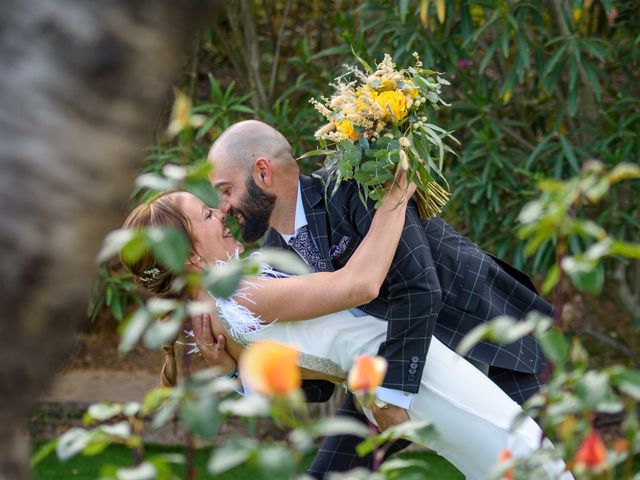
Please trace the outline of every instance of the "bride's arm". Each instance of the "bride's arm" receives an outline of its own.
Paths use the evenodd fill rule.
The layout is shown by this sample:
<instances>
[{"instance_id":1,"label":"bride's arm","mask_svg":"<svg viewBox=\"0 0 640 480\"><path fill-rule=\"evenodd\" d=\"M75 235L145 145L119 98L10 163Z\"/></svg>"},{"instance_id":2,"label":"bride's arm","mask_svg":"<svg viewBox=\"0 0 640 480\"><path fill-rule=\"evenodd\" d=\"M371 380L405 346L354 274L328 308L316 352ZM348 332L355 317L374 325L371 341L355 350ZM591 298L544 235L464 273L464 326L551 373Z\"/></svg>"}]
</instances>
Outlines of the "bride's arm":
<instances>
[{"instance_id":1,"label":"bride's arm","mask_svg":"<svg viewBox=\"0 0 640 480\"><path fill-rule=\"evenodd\" d=\"M343 268L334 272L319 272L306 275L274 279L252 279L243 285L248 300L243 298L235 299L252 311L264 321L292 321L309 319L368 303L377 297L381 286L391 265L404 225L407 202L415 189L413 184L407 188L405 175L400 175L398 184L393 186L384 196L381 206L375 213L370 229L361 243Z\"/></svg>"}]
</instances>

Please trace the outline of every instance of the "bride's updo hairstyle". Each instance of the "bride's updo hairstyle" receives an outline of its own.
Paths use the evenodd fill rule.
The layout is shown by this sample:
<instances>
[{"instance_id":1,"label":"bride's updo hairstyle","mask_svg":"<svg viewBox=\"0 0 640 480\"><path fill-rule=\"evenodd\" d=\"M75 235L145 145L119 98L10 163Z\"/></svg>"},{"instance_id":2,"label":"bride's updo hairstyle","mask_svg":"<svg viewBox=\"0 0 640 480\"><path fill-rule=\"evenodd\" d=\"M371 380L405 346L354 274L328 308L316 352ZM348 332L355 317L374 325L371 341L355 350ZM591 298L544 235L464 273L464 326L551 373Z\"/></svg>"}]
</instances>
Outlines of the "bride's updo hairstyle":
<instances>
[{"instance_id":1,"label":"bride's updo hairstyle","mask_svg":"<svg viewBox=\"0 0 640 480\"><path fill-rule=\"evenodd\" d=\"M128 215L123 224L124 229L136 230L150 227L163 228L172 227L181 232L187 240L189 249L192 255L197 254L194 244L189 220L183 212L169 196L172 192L166 192L158 195L139 205ZM176 292L171 289L176 276L161 264L148 250L143 256L134 262L128 262L122 259L123 264L132 272L136 281L154 295L163 298L182 298L186 297L186 292ZM177 382L177 372L174 343L162 345L164 361L161 373L161 385L166 386L175 386Z\"/></svg>"}]
</instances>

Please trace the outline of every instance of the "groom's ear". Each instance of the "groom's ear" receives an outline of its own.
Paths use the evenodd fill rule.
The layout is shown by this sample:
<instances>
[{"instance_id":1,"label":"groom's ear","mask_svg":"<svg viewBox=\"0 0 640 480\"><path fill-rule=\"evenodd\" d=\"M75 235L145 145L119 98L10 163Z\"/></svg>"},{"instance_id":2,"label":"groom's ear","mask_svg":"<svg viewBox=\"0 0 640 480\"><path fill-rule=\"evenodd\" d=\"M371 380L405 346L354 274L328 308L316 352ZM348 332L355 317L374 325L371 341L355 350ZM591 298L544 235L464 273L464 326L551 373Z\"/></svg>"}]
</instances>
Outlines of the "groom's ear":
<instances>
[{"instance_id":1,"label":"groom's ear","mask_svg":"<svg viewBox=\"0 0 640 480\"><path fill-rule=\"evenodd\" d=\"M259 185L263 188L271 188L273 184L273 164L268 158L264 157L258 157L254 163L254 170L253 168L254 179L258 185Z\"/></svg>"}]
</instances>

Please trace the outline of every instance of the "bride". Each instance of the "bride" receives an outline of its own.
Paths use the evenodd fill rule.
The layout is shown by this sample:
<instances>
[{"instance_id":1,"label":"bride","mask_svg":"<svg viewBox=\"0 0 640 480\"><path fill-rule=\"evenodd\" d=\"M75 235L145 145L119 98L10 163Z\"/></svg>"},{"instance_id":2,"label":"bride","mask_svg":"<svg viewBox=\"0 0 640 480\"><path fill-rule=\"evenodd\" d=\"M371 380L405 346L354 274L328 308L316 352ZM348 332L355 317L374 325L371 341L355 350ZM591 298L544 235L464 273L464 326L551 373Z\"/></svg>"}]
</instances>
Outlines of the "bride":
<instances>
[{"instance_id":1,"label":"bride","mask_svg":"<svg viewBox=\"0 0 640 480\"><path fill-rule=\"evenodd\" d=\"M214 302L218 314L194 319L198 345L205 357L217 354L209 348L226 348L233 360L225 367L232 372L244 348L253 341L268 339L295 346L299 350L303 378L343 383L355 357L361 354L375 355L381 342L386 338L387 325L384 320L348 310L373 300L377 296L392 261L403 228L407 201L415 189L401 174L399 183L389 188L366 236L345 267L333 272L321 272L298 276L262 276L243 281L238 294L230 299L215 299L204 293L192 294L196 299ZM475 367L434 337L431 341L420 389L408 411L411 421L429 420L440 434L430 447L454 465L469 479L484 479L504 448L508 448L515 457L527 456L540 447L543 433L533 419L528 418L511 432L512 422L522 411L520 406ZM244 249L224 226L224 214L203 204L198 198L186 192L174 192L159 196L137 207L126 219L123 228L172 227L180 229L190 241L191 253L188 268L201 269L208 264L226 260ZM138 261L127 266L145 287L157 296L170 296L174 276L148 253ZM170 351L163 372L163 383L175 384L175 359ZM549 478L572 478L560 461L546 466ZM221 341L214 345L213 338Z\"/></svg>"}]
</instances>

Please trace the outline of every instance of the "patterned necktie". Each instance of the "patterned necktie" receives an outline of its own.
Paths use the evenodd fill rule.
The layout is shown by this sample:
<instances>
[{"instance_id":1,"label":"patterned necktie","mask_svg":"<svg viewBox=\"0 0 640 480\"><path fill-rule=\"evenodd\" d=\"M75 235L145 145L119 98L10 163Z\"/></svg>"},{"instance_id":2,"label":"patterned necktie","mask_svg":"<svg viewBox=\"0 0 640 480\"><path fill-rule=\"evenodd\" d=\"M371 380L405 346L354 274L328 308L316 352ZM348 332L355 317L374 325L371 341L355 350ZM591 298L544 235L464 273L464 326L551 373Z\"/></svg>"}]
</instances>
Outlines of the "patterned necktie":
<instances>
[{"instance_id":1,"label":"patterned necktie","mask_svg":"<svg viewBox=\"0 0 640 480\"><path fill-rule=\"evenodd\" d=\"M308 226L306 225L299 229L297 235L290 240L290 245L308 264L314 271L328 271L327 264L322 258L309 232Z\"/></svg>"}]
</instances>

